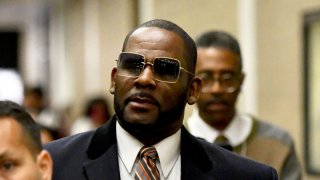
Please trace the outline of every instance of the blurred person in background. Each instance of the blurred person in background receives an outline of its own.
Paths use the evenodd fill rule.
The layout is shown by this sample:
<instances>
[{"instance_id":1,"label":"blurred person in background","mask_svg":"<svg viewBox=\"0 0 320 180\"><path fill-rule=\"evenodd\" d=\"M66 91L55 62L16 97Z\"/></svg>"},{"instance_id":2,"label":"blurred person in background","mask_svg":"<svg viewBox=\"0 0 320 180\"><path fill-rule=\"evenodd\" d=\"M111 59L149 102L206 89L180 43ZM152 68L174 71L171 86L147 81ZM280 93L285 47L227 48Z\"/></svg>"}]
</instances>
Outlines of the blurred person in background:
<instances>
[{"instance_id":1,"label":"blurred person in background","mask_svg":"<svg viewBox=\"0 0 320 180\"><path fill-rule=\"evenodd\" d=\"M63 114L52 108L47 105L46 98L45 94L42 88L38 86L30 87L25 86L24 95L23 105L33 118L41 127L42 136L43 143L60 138L66 136L69 132L68 133L69 124Z\"/></svg>"},{"instance_id":2,"label":"blurred person in background","mask_svg":"<svg viewBox=\"0 0 320 180\"><path fill-rule=\"evenodd\" d=\"M0 67L0 100L10 100L17 103L21 105L23 100L23 83L21 78L19 74L15 70L7 68Z\"/></svg>"},{"instance_id":3,"label":"blurred person in background","mask_svg":"<svg viewBox=\"0 0 320 180\"><path fill-rule=\"evenodd\" d=\"M54 130L53 130L50 128L43 126L39 124L41 136L41 140L42 144L45 144L49 142L60 138L58 131Z\"/></svg>"},{"instance_id":4,"label":"blurred person in background","mask_svg":"<svg viewBox=\"0 0 320 180\"><path fill-rule=\"evenodd\" d=\"M0 101L0 172L0 179L13 180L51 180L52 172L52 160L50 155L47 151L42 149L40 138L40 129L29 114L19 105L11 101Z\"/></svg>"},{"instance_id":5,"label":"blurred person in background","mask_svg":"<svg viewBox=\"0 0 320 180\"><path fill-rule=\"evenodd\" d=\"M260 120L248 114L238 112L236 109L236 101L241 89L245 76L242 70L242 63L240 47L236 39L226 32L216 31L210 31L203 34L196 40L198 55L198 59L196 67L196 75L202 79L202 87L199 99L197 105L187 123L188 128L191 133L196 136L204 139L211 143L215 143L225 148L242 155L272 166L277 169L280 179L285 180L296 180L301 179L301 171L295 150L294 143L292 139L288 133L276 126Z\"/></svg>"},{"instance_id":6,"label":"blurred person in background","mask_svg":"<svg viewBox=\"0 0 320 180\"><path fill-rule=\"evenodd\" d=\"M75 122L71 125L70 132L71 135L87 131L96 129L96 128L100 127L108 121L111 116L110 115L108 104L105 98L101 96L97 96L99 97L95 97L88 100L84 109L83 115L74 121Z\"/></svg>"}]
</instances>

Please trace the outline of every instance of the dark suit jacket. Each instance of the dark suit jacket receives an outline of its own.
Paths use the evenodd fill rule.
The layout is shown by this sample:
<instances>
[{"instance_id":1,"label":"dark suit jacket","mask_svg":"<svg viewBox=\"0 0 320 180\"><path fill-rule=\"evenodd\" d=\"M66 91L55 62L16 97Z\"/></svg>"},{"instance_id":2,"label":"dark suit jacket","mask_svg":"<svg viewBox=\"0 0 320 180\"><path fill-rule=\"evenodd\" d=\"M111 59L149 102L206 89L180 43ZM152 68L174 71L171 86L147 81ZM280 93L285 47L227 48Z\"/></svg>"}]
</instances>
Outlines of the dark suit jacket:
<instances>
[{"instance_id":1,"label":"dark suit jacket","mask_svg":"<svg viewBox=\"0 0 320 180\"><path fill-rule=\"evenodd\" d=\"M114 117L104 126L96 130L68 137L50 143L44 146L52 155L54 163L53 176L53 180L105 180L113 180L120 179L116 137L116 118ZM212 179L221 180L265 180L278 179L276 171L270 167L239 156L215 145L208 143L189 134L184 127L182 127L181 138L181 180L188 180Z\"/></svg>"}]
</instances>

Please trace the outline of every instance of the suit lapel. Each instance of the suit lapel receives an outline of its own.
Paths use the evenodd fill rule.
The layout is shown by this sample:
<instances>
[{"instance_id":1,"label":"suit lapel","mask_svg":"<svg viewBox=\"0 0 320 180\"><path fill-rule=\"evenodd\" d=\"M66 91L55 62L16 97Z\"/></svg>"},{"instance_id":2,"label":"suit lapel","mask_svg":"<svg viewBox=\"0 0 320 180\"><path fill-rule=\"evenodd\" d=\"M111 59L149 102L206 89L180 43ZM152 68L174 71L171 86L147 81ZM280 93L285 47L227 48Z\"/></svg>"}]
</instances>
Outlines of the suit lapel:
<instances>
[{"instance_id":1,"label":"suit lapel","mask_svg":"<svg viewBox=\"0 0 320 180\"><path fill-rule=\"evenodd\" d=\"M113 144L103 155L96 159L88 162L84 164L84 168L85 172L86 175L89 180L100 180L104 178L110 180L120 180L119 168L117 154L117 144Z\"/></svg>"},{"instance_id":2,"label":"suit lapel","mask_svg":"<svg viewBox=\"0 0 320 180\"><path fill-rule=\"evenodd\" d=\"M191 180L194 179L213 179L218 178L214 175L218 173L213 173L215 170L214 164L211 160L211 159L207 153L199 143L197 139L188 132L187 131L184 127L182 127L181 142L181 179Z\"/></svg>"},{"instance_id":3,"label":"suit lapel","mask_svg":"<svg viewBox=\"0 0 320 180\"><path fill-rule=\"evenodd\" d=\"M91 160L85 163L83 167L86 175L89 180L101 180L102 177L107 177L108 180L119 180L120 178L117 147L116 140L116 119L114 116L108 123L101 128L97 129L92 139L87 151L88 156ZM215 171L214 164L211 160L207 153L200 144L196 138L189 133L187 131L184 127L182 127L181 142L181 179L187 180L190 179L216 179L215 174L219 174L210 171Z\"/></svg>"},{"instance_id":4,"label":"suit lapel","mask_svg":"<svg viewBox=\"0 0 320 180\"><path fill-rule=\"evenodd\" d=\"M89 180L100 180L104 177L107 177L108 180L119 180L120 178L119 168L118 161L118 157L116 139L116 120L115 115L107 124L100 128L98 128L93 136L87 151L88 156L91 160L84 163L84 170L86 175Z\"/></svg>"}]
</instances>

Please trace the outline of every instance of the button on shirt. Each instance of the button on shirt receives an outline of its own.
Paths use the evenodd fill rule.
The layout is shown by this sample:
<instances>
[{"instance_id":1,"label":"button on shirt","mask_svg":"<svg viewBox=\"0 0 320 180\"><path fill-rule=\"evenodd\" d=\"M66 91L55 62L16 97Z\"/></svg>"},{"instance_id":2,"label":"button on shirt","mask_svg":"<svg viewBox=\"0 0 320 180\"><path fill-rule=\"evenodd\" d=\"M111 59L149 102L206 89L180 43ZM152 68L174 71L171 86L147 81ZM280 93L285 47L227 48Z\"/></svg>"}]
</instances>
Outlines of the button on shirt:
<instances>
[{"instance_id":1,"label":"button on shirt","mask_svg":"<svg viewBox=\"0 0 320 180\"><path fill-rule=\"evenodd\" d=\"M194 136L202 138L209 142L214 142L217 136L222 135L226 137L229 141L232 146L235 147L245 142L250 133L253 126L253 121L251 117L245 114L243 114L237 113L234 117L230 124L228 126L224 131L219 131L216 129L212 127L204 121L203 121L199 115L198 109L195 108L187 122L188 126L188 129Z\"/></svg>"},{"instance_id":2,"label":"button on shirt","mask_svg":"<svg viewBox=\"0 0 320 180\"><path fill-rule=\"evenodd\" d=\"M159 162L157 162L157 167L159 170L162 179L170 180L174 180L181 179L181 158L180 151L181 133L181 129L174 134L164 139L158 143L154 145L154 146L157 151L159 158ZM121 126L117 121L116 127L116 131L118 150L118 156L120 175L121 179L127 180L129 179L133 179L136 168L137 154L138 156L139 151L144 145L138 140L125 130Z\"/></svg>"}]
</instances>

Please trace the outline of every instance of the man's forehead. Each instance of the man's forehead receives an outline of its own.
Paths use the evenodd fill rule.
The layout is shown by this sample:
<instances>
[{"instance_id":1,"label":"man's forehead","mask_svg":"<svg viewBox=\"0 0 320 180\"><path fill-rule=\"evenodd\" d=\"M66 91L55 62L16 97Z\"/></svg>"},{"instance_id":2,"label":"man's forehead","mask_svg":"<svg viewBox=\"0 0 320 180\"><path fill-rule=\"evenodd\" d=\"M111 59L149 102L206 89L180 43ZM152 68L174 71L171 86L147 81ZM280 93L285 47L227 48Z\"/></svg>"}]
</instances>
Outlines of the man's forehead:
<instances>
[{"instance_id":1,"label":"man's forehead","mask_svg":"<svg viewBox=\"0 0 320 180\"><path fill-rule=\"evenodd\" d=\"M29 148L28 148L31 142L31 138L29 134L25 133L24 134L24 130L22 126L17 120L10 116L6 116L4 117L0 117L0 130L1 128L0 135L0 140L1 138L0 146L8 146L16 148L25 148L29 150Z\"/></svg>"},{"instance_id":2,"label":"man's forehead","mask_svg":"<svg viewBox=\"0 0 320 180\"><path fill-rule=\"evenodd\" d=\"M154 27L142 27L133 32L128 41L126 46L125 51L129 52L133 52L145 55L146 57L150 52L154 55L160 56L164 56L176 58L182 60L184 51L184 46L182 38L175 33L162 28Z\"/></svg>"},{"instance_id":3,"label":"man's forehead","mask_svg":"<svg viewBox=\"0 0 320 180\"><path fill-rule=\"evenodd\" d=\"M239 57L236 53L228 49L222 48L218 48L210 47L208 48L198 48L198 57L197 66L206 66L210 65L218 67L221 66L230 66L234 68L238 68L240 62Z\"/></svg>"},{"instance_id":4,"label":"man's forehead","mask_svg":"<svg viewBox=\"0 0 320 180\"><path fill-rule=\"evenodd\" d=\"M21 148L22 140L21 132L22 130L19 124L13 118L9 117L0 117L0 130L1 128L0 135L0 156L4 157L8 157L10 155L10 151L14 149Z\"/></svg>"},{"instance_id":5,"label":"man's forehead","mask_svg":"<svg viewBox=\"0 0 320 180\"><path fill-rule=\"evenodd\" d=\"M147 42L152 41L155 43L161 43L165 42L168 44L172 44L173 42L182 44L183 46L183 40L179 35L172 31L167 30L162 28L156 27L141 27L133 32L129 38L128 41L128 43L136 40L143 42Z\"/></svg>"},{"instance_id":6,"label":"man's forehead","mask_svg":"<svg viewBox=\"0 0 320 180\"><path fill-rule=\"evenodd\" d=\"M0 130L1 128L0 136L2 140L6 139L10 139L10 140L17 139L14 141L15 143L18 139L15 138L19 138L20 141L20 139L22 132L22 128L20 124L12 117L8 116L2 116L4 117L0 117Z\"/></svg>"}]
</instances>

